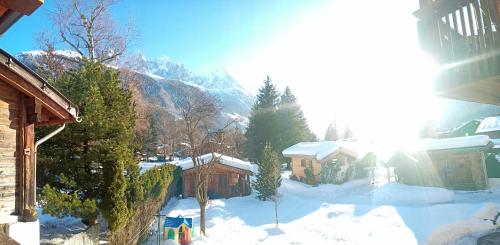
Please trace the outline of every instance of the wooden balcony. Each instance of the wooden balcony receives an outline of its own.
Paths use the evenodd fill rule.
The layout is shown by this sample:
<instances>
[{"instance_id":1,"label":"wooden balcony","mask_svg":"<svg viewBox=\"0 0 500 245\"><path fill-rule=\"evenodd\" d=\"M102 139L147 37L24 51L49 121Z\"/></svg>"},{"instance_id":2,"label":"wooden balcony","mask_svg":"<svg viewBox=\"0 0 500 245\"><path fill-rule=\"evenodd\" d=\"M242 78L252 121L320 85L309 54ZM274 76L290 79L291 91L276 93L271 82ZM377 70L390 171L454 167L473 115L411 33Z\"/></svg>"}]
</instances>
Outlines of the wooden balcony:
<instances>
[{"instance_id":1,"label":"wooden balcony","mask_svg":"<svg viewBox=\"0 0 500 245\"><path fill-rule=\"evenodd\" d=\"M435 90L437 95L448 98L491 104L500 105L500 0L420 0L420 9L414 14L419 18L418 29L420 42L422 47L431 53L442 68L437 76L435 83Z\"/></svg>"}]
</instances>

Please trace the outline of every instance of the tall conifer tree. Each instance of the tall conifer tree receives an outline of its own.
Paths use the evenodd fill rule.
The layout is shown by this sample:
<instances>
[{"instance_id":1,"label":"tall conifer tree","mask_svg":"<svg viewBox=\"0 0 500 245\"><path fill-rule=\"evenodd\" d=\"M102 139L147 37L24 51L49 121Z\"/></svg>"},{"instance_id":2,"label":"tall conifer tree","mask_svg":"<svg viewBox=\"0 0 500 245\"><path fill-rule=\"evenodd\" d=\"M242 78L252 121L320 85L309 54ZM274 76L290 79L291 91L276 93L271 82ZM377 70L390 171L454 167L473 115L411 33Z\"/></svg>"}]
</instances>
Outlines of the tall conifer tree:
<instances>
[{"instance_id":1,"label":"tall conifer tree","mask_svg":"<svg viewBox=\"0 0 500 245\"><path fill-rule=\"evenodd\" d=\"M279 125L277 123L276 113L279 100L279 94L275 86L272 82L268 75L257 96L257 100L252 109L247 130L245 136L247 140L245 146L249 158L254 159L260 159L262 150L267 142L274 144L277 142L276 129Z\"/></svg>"},{"instance_id":2,"label":"tall conifer tree","mask_svg":"<svg viewBox=\"0 0 500 245\"><path fill-rule=\"evenodd\" d=\"M278 119L278 126L276 130L279 140L276 145L275 149L280 152L290 146L299 142L315 140L315 136L309 128L305 116L298 103L297 99L288 86L286 88L280 98L277 115Z\"/></svg>"},{"instance_id":3,"label":"tall conifer tree","mask_svg":"<svg viewBox=\"0 0 500 245\"><path fill-rule=\"evenodd\" d=\"M44 144L39 152L38 183L43 187L41 195L41 202L44 212L54 215L61 216L71 215L80 217L90 223L95 222L99 209L109 225L110 231L115 231L122 227L130 217L131 212L127 207L127 176L124 171L135 162L132 151L133 130L135 122L135 114L130 92L123 89L122 85L117 72L102 65L94 62L85 61L77 70L67 72L53 83L62 93L68 95L80 110L83 122L70 125L58 135L51 139L50 144Z\"/></svg>"},{"instance_id":4,"label":"tall conifer tree","mask_svg":"<svg viewBox=\"0 0 500 245\"><path fill-rule=\"evenodd\" d=\"M339 140L338 130L337 128L337 124L335 121L332 123L330 123L326 131L325 135L324 140L329 141L335 141Z\"/></svg>"}]
</instances>

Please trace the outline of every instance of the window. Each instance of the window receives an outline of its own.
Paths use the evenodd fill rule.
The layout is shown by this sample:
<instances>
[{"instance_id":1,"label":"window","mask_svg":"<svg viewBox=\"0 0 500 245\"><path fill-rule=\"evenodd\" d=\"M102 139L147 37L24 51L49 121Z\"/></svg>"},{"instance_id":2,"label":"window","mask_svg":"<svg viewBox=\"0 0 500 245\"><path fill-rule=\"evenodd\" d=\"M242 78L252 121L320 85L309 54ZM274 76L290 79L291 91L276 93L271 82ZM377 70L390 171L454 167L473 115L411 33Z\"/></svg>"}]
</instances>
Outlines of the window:
<instances>
[{"instance_id":1,"label":"window","mask_svg":"<svg viewBox=\"0 0 500 245\"><path fill-rule=\"evenodd\" d=\"M219 189L222 189L227 188L228 184L228 176L226 174L223 174L219 175Z\"/></svg>"},{"instance_id":2,"label":"window","mask_svg":"<svg viewBox=\"0 0 500 245\"><path fill-rule=\"evenodd\" d=\"M306 160L305 159L301 159L301 167L305 168L306 166Z\"/></svg>"}]
</instances>

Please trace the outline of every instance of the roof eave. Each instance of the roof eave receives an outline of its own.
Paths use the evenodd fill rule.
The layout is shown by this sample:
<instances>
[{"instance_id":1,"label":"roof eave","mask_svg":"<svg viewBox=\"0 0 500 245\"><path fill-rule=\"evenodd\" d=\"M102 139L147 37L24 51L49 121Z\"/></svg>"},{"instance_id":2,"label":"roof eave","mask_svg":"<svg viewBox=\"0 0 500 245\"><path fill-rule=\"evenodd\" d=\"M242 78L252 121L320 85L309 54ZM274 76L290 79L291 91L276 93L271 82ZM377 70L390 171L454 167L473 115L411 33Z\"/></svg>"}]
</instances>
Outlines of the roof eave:
<instances>
[{"instance_id":1,"label":"roof eave","mask_svg":"<svg viewBox=\"0 0 500 245\"><path fill-rule=\"evenodd\" d=\"M0 49L0 65L16 75L27 83L22 85L8 79L4 79L8 83L15 87L22 92L33 97L37 97L34 93L42 94L55 103L60 108L51 108L54 106L44 105L47 109L56 115L59 119L52 122L48 121L43 124L55 124L78 121L77 120L79 116L77 107L73 103L41 77L29 68L2 49ZM60 113L57 111L62 111L65 113ZM46 103L46 101L42 101L42 103Z\"/></svg>"}]
</instances>

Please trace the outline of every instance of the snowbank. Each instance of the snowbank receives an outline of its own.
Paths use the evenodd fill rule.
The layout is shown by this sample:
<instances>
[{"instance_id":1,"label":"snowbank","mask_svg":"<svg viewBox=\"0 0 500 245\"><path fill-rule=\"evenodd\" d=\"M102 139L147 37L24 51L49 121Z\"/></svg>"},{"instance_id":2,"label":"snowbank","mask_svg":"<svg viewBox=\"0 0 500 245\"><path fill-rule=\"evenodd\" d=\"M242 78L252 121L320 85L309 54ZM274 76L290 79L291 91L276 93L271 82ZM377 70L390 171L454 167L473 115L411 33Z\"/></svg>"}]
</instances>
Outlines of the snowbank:
<instances>
[{"instance_id":1,"label":"snowbank","mask_svg":"<svg viewBox=\"0 0 500 245\"><path fill-rule=\"evenodd\" d=\"M81 219L79 218L68 216L70 217L59 218L43 213L43 208L38 208L38 217L40 225L40 237L41 243L51 241L55 241L54 239L62 240L75 234L80 233L86 230L87 226L81 222Z\"/></svg>"},{"instance_id":2,"label":"snowbank","mask_svg":"<svg viewBox=\"0 0 500 245\"><path fill-rule=\"evenodd\" d=\"M251 163L249 162L243 161L239 159L217 153L209 153L199 157L199 158L202 162L207 163L211 161L213 156L215 156L215 158L219 158L219 161L221 164L237 168L249 171L253 171L253 168ZM188 169L193 168L193 162L190 157L186 159L182 160L176 164L181 167L184 170Z\"/></svg>"},{"instance_id":3,"label":"snowbank","mask_svg":"<svg viewBox=\"0 0 500 245\"><path fill-rule=\"evenodd\" d=\"M365 179L353 180L340 185L328 184L321 184L315 187L296 181L288 179L283 179L281 186L279 190L280 195L292 195L300 198L309 199L313 199L320 200L328 202L336 202L340 199L352 197L356 194L362 193L366 191L370 188L370 179Z\"/></svg>"},{"instance_id":4,"label":"snowbank","mask_svg":"<svg viewBox=\"0 0 500 245\"><path fill-rule=\"evenodd\" d=\"M454 197L454 192L443 188L431 187L411 186L393 182L384 185L378 188L374 189L372 193L373 197L373 203L379 205L423 205L452 202Z\"/></svg>"},{"instance_id":5,"label":"snowbank","mask_svg":"<svg viewBox=\"0 0 500 245\"><path fill-rule=\"evenodd\" d=\"M472 218L461 221L454 223L445 225L434 230L425 243L429 245L438 244L452 244L456 243L460 240L466 239L475 241L479 236L492 230L499 227L499 224L493 225L492 219L500 212L500 208L497 204L489 203L483 208L475 214ZM473 236L469 238L465 238L468 236Z\"/></svg>"}]
</instances>

